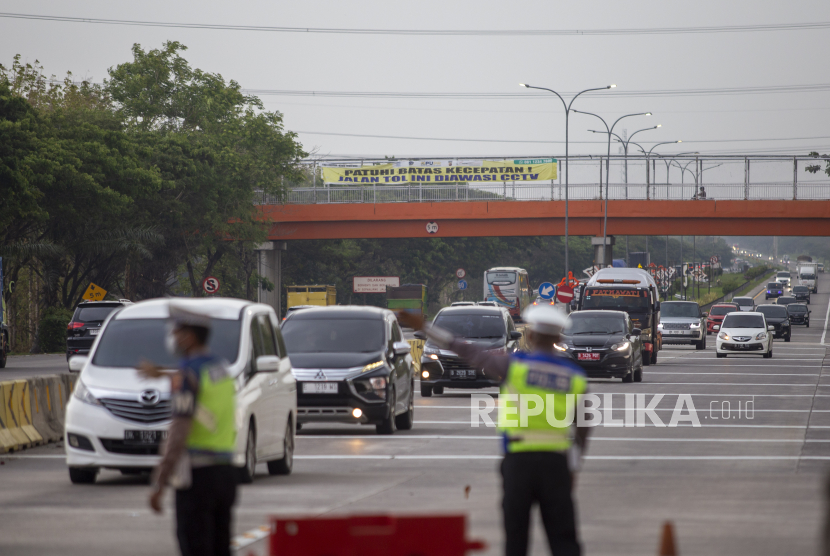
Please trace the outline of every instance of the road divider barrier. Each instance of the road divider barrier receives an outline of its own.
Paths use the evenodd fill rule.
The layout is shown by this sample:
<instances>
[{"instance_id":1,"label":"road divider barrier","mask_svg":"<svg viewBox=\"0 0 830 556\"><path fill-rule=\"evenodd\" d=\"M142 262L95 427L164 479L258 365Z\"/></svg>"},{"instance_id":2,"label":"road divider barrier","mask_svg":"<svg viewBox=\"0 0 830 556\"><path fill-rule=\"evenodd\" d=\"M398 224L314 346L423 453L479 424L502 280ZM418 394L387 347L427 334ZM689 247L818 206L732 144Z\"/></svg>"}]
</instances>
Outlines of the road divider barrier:
<instances>
[{"instance_id":1,"label":"road divider barrier","mask_svg":"<svg viewBox=\"0 0 830 556\"><path fill-rule=\"evenodd\" d=\"M379 556L410 556L416 554L435 556L462 556L471 551L487 549L487 545L481 541L467 541L466 536L466 515L410 516L403 517L383 515L351 516L337 518L271 518L270 556L321 556L344 555Z\"/></svg>"},{"instance_id":2,"label":"road divider barrier","mask_svg":"<svg viewBox=\"0 0 830 556\"><path fill-rule=\"evenodd\" d=\"M0 382L0 449L1 454L60 440L63 436L66 406L77 378L70 375L54 375L20 380Z\"/></svg>"}]
</instances>

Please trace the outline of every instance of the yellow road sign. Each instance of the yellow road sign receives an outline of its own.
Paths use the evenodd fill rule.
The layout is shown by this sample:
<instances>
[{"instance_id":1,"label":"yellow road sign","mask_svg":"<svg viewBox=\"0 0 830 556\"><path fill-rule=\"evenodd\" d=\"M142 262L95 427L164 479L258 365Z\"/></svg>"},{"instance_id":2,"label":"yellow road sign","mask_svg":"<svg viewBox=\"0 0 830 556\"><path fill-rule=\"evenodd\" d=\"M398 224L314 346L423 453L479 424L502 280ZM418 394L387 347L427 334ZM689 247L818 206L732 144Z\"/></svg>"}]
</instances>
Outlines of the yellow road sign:
<instances>
[{"instance_id":1,"label":"yellow road sign","mask_svg":"<svg viewBox=\"0 0 830 556\"><path fill-rule=\"evenodd\" d=\"M83 300L94 301L99 301L103 300L107 293L107 291L91 282L89 286L83 295Z\"/></svg>"}]
</instances>

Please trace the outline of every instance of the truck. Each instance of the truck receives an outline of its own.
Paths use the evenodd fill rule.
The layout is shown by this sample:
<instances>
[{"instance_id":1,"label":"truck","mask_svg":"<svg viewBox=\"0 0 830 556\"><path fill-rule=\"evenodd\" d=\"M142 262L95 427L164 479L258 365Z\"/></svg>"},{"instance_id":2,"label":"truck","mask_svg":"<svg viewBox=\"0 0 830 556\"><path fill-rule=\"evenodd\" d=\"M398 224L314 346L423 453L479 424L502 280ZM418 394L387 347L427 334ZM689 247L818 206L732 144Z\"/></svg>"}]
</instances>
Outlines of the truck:
<instances>
[{"instance_id":1,"label":"truck","mask_svg":"<svg viewBox=\"0 0 830 556\"><path fill-rule=\"evenodd\" d=\"M425 317L427 305L427 287L422 284L404 284L398 287L387 286L387 308L394 311L404 311Z\"/></svg>"},{"instance_id":2,"label":"truck","mask_svg":"<svg viewBox=\"0 0 830 556\"><path fill-rule=\"evenodd\" d=\"M662 333L659 326L660 320L660 310L659 291L656 281L647 271L637 268L607 268L600 270L590 278L582 289L580 297L575 303L574 310L611 310L627 312L634 326L641 329L641 339L643 346L643 365L657 364L657 354L663 348Z\"/></svg>"},{"instance_id":3,"label":"truck","mask_svg":"<svg viewBox=\"0 0 830 556\"><path fill-rule=\"evenodd\" d=\"M796 272L799 285L808 287L812 293L817 293L817 282L818 264L811 262L798 262Z\"/></svg>"},{"instance_id":4,"label":"truck","mask_svg":"<svg viewBox=\"0 0 830 556\"><path fill-rule=\"evenodd\" d=\"M287 298L287 309L297 306L307 305L316 306L321 306L336 305L336 287L332 285L297 285L293 286L286 286Z\"/></svg>"}]
</instances>

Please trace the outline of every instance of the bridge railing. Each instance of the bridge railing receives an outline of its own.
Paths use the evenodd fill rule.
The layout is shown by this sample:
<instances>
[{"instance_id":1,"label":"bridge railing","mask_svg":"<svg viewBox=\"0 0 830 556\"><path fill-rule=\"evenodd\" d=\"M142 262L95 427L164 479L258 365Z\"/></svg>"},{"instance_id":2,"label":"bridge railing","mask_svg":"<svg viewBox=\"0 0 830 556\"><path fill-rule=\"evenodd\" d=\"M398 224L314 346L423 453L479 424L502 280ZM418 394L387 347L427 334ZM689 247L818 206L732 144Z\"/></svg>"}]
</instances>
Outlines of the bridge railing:
<instances>
[{"instance_id":1,"label":"bridge railing","mask_svg":"<svg viewBox=\"0 0 830 556\"><path fill-rule=\"evenodd\" d=\"M565 185L557 183L513 184L509 183L483 186L464 183L439 185L359 186L322 185L317 187L295 187L288 190L284 197L260 193L258 204L323 204L441 202L472 201L526 201L565 200ZM707 199L724 200L830 200L830 181L797 184L778 182L744 184L726 183L710 183L704 185ZM694 183L674 184L638 184L610 183L608 187L608 200L688 200L693 198L697 189ZM600 200L605 198L605 184L593 183L571 183L568 188L568 199L573 200Z\"/></svg>"}]
</instances>

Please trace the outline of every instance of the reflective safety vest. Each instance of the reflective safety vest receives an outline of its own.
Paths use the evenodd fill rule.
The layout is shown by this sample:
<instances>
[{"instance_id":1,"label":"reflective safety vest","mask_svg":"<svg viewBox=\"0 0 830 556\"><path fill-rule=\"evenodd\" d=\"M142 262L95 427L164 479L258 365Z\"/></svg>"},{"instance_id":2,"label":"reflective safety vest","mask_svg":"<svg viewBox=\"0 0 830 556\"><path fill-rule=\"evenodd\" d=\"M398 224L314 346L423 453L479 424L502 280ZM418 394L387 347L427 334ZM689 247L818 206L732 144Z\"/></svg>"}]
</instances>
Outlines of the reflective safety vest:
<instances>
[{"instance_id":1,"label":"reflective safety vest","mask_svg":"<svg viewBox=\"0 0 830 556\"><path fill-rule=\"evenodd\" d=\"M587 380L583 371L569 361L550 354L520 354L512 355L507 375L501 387L499 403L499 429L505 437L505 452L567 451L572 445L571 424L575 421L576 407L580 396L586 392Z\"/></svg>"},{"instance_id":2,"label":"reflective safety vest","mask_svg":"<svg viewBox=\"0 0 830 556\"><path fill-rule=\"evenodd\" d=\"M235 448L236 434L235 409L235 383L222 363L212 361L205 364L200 370L200 382L191 430L187 440L188 450L232 454Z\"/></svg>"}]
</instances>

